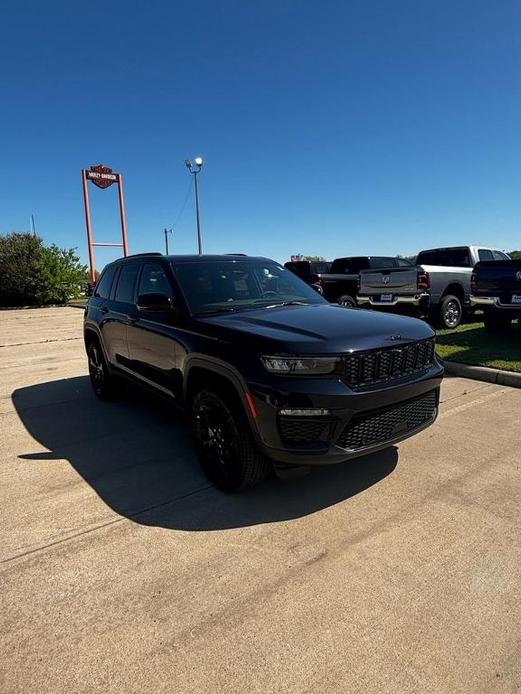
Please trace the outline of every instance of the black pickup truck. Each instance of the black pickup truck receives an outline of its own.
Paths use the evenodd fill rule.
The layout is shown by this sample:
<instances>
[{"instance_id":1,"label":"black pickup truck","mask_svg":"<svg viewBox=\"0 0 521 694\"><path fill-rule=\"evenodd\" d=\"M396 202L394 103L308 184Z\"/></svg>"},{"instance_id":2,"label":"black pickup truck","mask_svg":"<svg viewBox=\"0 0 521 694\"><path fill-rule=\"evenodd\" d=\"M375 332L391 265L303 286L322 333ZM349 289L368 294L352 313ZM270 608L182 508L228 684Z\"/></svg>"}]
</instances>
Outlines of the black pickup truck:
<instances>
[{"instance_id":1,"label":"black pickup truck","mask_svg":"<svg viewBox=\"0 0 521 694\"><path fill-rule=\"evenodd\" d=\"M119 259L105 268L85 309L84 334L90 377L95 394L101 399L115 396L124 377L165 396L190 415L196 451L207 476L222 490L239 491L262 481L273 467L279 476L287 476L298 468L341 461L385 448L428 427L436 419L443 366L435 354L433 330L423 322L409 318L345 309L332 305L287 269L266 258L230 256L169 256L146 254Z\"/></svg>"},{"instance_id":2,"label":"black pickup truck","mask_svg":"<svg viewBox=\"0 0 521 694\"><path fill-rule=\"evenodd\" d=\"M484 261L477 263L471 277L471 292L470 301L472 306L483 310L485 327L490 332L502 332L510 327L513 319L521 319L521 260L500 260L498 261Z\"/></svg>"}]
</instances>

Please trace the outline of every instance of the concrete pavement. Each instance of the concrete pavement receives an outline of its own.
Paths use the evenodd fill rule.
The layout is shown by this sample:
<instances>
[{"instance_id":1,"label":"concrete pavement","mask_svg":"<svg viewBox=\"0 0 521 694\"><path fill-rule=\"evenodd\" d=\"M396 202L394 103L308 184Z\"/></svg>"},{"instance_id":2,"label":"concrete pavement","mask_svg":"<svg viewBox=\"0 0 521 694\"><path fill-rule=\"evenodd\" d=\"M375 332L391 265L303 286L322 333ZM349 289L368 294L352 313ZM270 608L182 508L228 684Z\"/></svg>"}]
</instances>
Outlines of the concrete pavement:
<instances>
[{"instance_id":1,"label":"concrete pavement","mask_svg":"<svg viewBox=\"0 0 521 694\"><path fill-rule=\"evenodd\" d=\"M451 377L444 382L441 415L435 426L392 449L342 465L317 470L305 478L287 483L271 481L245 494L227 497L209 486L197 467L185 421L161 402L136 392L117 403L98 403L90 393L81 337L82 310L67 308L0 312L0 690L2 694L141 693L297 692L482 694L521 692L521 390Z\"/></svg>"}]
</instances>

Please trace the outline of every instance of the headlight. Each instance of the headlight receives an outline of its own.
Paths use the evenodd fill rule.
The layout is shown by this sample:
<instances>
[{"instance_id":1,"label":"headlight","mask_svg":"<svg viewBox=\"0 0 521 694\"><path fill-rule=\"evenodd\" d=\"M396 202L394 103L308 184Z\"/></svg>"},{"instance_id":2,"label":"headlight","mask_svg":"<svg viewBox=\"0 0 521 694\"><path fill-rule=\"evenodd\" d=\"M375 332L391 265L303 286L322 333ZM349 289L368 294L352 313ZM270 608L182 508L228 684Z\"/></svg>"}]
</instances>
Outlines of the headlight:
<instances>
[{"instance_id":1,"label":"headlight","mask_svg":"<svg viewBox=\"0 0 521 694\"><path fill-rule=\"evenodd\" d=\"M337 357L307 357L303 358L291 357L262 356L261 360L267 371L280 374L309 374L314 375L329 374L335 371L339 360Z\"/></svg>"}]
</instances>

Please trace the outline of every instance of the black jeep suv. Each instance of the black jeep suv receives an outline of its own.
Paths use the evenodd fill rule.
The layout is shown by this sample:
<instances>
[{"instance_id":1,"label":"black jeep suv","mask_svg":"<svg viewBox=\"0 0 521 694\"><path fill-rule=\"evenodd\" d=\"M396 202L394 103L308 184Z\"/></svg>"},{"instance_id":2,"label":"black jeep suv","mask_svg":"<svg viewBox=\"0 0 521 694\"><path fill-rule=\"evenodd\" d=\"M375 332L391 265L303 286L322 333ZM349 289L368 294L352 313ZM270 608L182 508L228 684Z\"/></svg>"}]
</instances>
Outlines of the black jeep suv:
<instances>
[{"instance_id":1,"label":"black jeep suv","mask_svg":"<svg viewBox=\"0 0 521 694\"><path fill-rule=\"evenodd\" d=\"M437 417L439 390L443 369L434 352L434 334L428 325L415 319L333 306L291 272L266 258L230 256L168 256L145 254L116 261L105 268L85 309L84 335L91 381L96 395L102 398L113 396L123 375L165 394L190 413L197 454L209 479L222 490L235 491L252 486L267 476L272 465L281 477L297 466L338 462L389 446L429 426Z\"/></svg>"}]
</instances>

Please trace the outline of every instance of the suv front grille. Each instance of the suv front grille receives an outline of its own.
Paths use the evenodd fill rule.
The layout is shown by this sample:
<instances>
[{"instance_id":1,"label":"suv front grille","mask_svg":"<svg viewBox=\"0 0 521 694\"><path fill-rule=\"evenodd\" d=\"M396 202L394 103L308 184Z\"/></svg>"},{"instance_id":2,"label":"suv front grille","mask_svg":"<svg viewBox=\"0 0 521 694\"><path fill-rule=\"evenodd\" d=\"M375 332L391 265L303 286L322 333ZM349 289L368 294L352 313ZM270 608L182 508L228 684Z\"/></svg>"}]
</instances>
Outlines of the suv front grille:
<instances>
[{"instance_id":1,"label":"suv front grille","mask_svg":"<svg viewBox=\"0 0 521 694\"><path fill-rule=\"evenodd\" d=\"M436 390L434 390L425 395L378 411L374 411L359 415L355 415L345 428L336 443L340 447L351 450L377 445L411 432L434 419L436 414L437 400Z\"/></svg>"},{"instance_id":2,"label":"suv front grille","mask_svg":"<svg viewBox=\"0 0 521 694\"><path fill-rule=\"evenodd\" d=\"M401 378L426 369L434 363L434 338L426 340L405 345L401 347L393 347L352 354L344 357L343 362L343 382L353 388L367 386Z\"/></svg>"}]
</instances>

